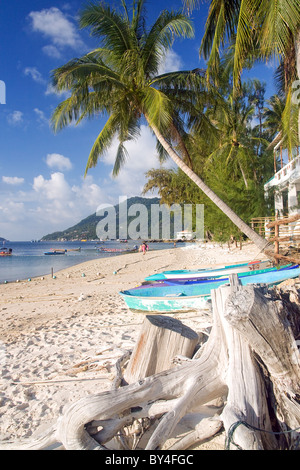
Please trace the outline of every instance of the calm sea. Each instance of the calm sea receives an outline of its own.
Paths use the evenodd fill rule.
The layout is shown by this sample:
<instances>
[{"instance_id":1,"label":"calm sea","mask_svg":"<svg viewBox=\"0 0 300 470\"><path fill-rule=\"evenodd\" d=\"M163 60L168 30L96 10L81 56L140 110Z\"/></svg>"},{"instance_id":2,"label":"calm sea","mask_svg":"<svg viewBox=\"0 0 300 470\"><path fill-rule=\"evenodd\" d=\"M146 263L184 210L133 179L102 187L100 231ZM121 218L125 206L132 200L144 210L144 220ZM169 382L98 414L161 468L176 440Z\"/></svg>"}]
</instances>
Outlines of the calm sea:
<instances>
[{"instance_id":1,"label":"calm sea","mask_svg":"<svg viewBox=\"0 0 300 470\"><path fill-rule=\"evenodd\" d=\"M51 274L53 268L54 273L65 268L87 261L95 259L114 256L119 256L115 253L98 252L100 247L122 249L126 247L132 248L135 245L140 245L141 241L130 241L126 245L117 241L106 241L100 244L96 242L6 242L4 246L7 248L12 248L12 256L4 257L0 255L0 283L15 281ZM76 249L80 247L82 251L67 251L66 254L57 256L49 256L43 254L54 249ZM155 250L173 248L173 243L149 243L149 250ZM180 246L185 245L181 242ZM0 248L3 248L1 243Z\"/></svg>"}]
</instances>

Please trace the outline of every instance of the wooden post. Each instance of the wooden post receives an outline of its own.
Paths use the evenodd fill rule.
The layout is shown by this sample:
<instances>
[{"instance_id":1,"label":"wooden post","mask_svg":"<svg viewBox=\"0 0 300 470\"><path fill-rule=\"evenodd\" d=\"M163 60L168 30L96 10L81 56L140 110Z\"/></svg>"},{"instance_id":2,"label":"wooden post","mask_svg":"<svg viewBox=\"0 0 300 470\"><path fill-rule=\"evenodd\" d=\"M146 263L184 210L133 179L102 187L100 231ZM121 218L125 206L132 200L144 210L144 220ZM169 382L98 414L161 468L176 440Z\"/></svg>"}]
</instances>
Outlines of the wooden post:
<instances>
[{"instance_id":1,"label":"wooden post","mask_svg":"<svg viewBox=\"0 0 300 470\"><path fill-rule=\"evenodd\" d=\"M279 243L278 239L279 235L279 226L277 223L275 226L275 255L278 255L279 253ZM278 213L276 210L275 221L278 221ZM275 264L278 264L279 262L277 258L275 260Z\"/></svg>"}]
</instances>

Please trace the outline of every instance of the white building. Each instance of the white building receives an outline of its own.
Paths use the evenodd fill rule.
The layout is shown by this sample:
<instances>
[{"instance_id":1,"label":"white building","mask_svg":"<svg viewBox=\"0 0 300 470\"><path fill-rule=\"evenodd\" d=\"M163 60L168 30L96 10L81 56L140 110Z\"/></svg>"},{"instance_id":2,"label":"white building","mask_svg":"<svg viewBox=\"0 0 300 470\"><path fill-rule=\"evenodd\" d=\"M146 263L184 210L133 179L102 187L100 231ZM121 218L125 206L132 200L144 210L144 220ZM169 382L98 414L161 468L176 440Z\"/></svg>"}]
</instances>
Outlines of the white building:
<instances>
[{"instance_id":1,"label":"white building","mask_svg":"<svg viewBox=\"0 0 300 470\"><path fill-rule=\"evenodd\" d=\"M289 216L300 213L300 208L299 204L300 200L300 155L299 155L284 166L264 185L265 195L269 192L272 187L274 189L275 209L280 217Z\"/></svg>"},{"instance_id":2,"label":"white building","mask_svg":"<svg viewBox=\"0 0 300 470\"><path fill-rule=\"evenodd\" d=\"M300 213L300 155L291 160L284 166L282 162L282 168L274 174L274 175L264 186L265 196L271 191L274 191L274 196L275 212L278 216L278 218L289 217ZM292 236L300 233L300 221L297 221L286 226L286 232ZM274 149L274 159L276 148L281 142L278 143Z\"/></svg>"},{"instance_id":3,"label":"white building","mask_svg":"<svg viewBox=\"0 0 300 470\"><path fill-rule=\"evenodd\" d=\"M192 240L194 237L195 239L195 233L187 230L182 230L184 231L177 232L176 237L178 238L176 239Z\"/></svg>"}]
</instances>

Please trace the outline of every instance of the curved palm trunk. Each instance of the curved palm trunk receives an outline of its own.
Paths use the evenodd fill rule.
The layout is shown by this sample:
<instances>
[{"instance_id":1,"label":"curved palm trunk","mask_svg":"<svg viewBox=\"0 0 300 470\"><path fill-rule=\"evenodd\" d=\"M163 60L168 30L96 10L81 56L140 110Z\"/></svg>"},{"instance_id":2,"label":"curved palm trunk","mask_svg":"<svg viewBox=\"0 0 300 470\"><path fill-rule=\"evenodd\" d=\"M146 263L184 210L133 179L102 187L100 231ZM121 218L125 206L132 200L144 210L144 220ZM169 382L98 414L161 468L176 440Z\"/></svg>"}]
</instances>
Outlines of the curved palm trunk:
<instances>
[{"instance_id":1,"label":"curved palm trunk","mask_svg":"<svg viewBox=\"0 0 300 470\"><path fill-rule=\"evenodd\" d=\"M235 225L263 252L268 247L268 242L252 229L223 201L203 182L201 178L192 171L182 160L164 138L158 129L150 123L146 116L149 125L152 129L157 138L171 158L192 181L210 198Z\"/></svg>"},{"instance_id":2,"label":"curved palm trunk","mask_svg":"<svg viewBox=\"0 0 300 470\"><path fill-rule=\"evenodd\" d=\"M298 78L300 81L300 29L299 29L295 37L295 43L296 61L296 65ZM298 141L300 144L300 107L299 105L298 124Z\"/></svg>"}]
</instances>

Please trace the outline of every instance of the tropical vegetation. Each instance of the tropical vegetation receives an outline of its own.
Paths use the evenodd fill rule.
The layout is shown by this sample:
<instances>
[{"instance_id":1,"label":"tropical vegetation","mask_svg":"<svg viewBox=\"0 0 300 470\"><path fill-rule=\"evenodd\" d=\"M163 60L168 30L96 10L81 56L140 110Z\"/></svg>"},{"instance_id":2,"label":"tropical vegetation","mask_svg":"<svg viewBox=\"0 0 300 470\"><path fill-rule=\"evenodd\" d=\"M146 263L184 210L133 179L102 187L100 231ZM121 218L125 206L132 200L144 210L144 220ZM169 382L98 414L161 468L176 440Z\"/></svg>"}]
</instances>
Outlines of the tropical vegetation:
<instances>
[{"instance_id":1,"label":"tropical vegetation","mask_svg":"<svg viewBox=\"0 0 300 470\"><path fill-rule=\"evenodd\" d=\"M298 0L210 0L209 12L199 52L207 61L207 78L212 73L216 76L221 61L223 45L229 42L233 49L233 89L238 94L241 83L241 74L246 64L253 63L258 60L263 61L277 60L279 65L276 78L285 94L285 110L282 116L282 124L290 153L295 142L295 130L291 128L291 114L294 103L298 116L298 126L296 143L299 143L300 127L300 99L292 99L295 94L295 83L300 77L300 4ZM189 12L201 4L203 0L183 0L183 4Z\"/></svg>"},{"instance_id":2,"label":"tropical vegetation","mask_svg":"<svg viewBox=\"0 0 300 470\"><path fill-rule=\"evenodd\" d=\"M80 27L89 29L92 36L99 41L99 47L80 58L74 59L53 72L53 84L58 91L69 90L70 96L57 107L52 118L54 131L59 131L73 122L100 115L108 118L92 147L85 171L96 165L117 136L119 143L113 172L116 176L127 158L126 142L138 138L141 124L146 121L156 137L158 153L162 162L169 155L180 169L172 174L159 173L159 177L172 182L172 187L159 183L161 195L169 191L169 202L176 181L178 198L185 193L179 190L182 178L185 189L195 195L199 193L209 206L222 213L222 226L233 224L263 250L267 244L236 212L241 214L240 206L245 207L254 215L253 204L257 207L263 204L262 181L270 166L266 145L265 132L263 125L263 84L255 83L242 84L240 76L244 64L251 65L256 59L269 58L274 51L281 59L285 72L296 69L287 60L293 53L296 58L299 4L293 0L279 3L289 3L288 9L276 18L268 3L248 0L212 0L200 51L208 58L207 70L180 71L158 75L159 67L163 58L172 45L175 38L191 38L194 34L192 22L185 12L162 11L151 27L147 30L144 0L134 0L130 13L125 0L120 0L122 11L115 10L109 4L100 2L88 4L80 13ZM294 74L285 81L287 96L284 112L291 109L291 81ZM229 44L227 64L220 52L220 45ZM252 130L251 123L255 112L260 125ZM268 24L276 19L271 28L271 43L266 34ZM185 7L194 8L198 2L185 0ZM205 142L200 136L204 134L209 137ZM287 116L282 121L286 129ZM149 189L156 187L152 180ZM150 179L158 175L150 174Z\"/></svg>"}]
</instances>

